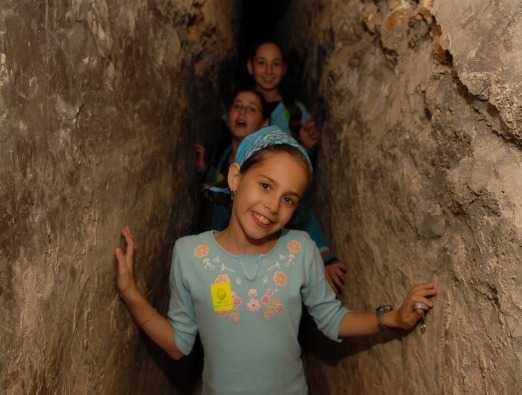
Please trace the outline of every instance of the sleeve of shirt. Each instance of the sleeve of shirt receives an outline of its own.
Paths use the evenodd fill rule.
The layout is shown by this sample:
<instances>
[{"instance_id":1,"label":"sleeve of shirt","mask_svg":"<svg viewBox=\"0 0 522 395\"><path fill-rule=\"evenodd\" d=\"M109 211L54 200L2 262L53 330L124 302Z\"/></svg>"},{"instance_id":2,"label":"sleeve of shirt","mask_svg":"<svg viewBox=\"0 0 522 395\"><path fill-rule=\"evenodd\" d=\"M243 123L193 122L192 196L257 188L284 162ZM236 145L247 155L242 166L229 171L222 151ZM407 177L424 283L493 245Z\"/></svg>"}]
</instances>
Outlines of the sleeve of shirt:
<instances>
[{"instance_id":1,"label":"sleeve of shirt","mask_svg":"<svg viewBox=\"0 0 522 395\"><path fill-rule=\"evenodd\" d=\"M301 207L297 217L296 218L295 227L308 233L319 249L324 264L327 265L332 262L338 260L338 259L331 251L328 240L322 229L321 225L314 210L310 207L310 202L306 202L306 204Z\"/></svg>"},{"instance_id":2,"label":"sleeve of shirt","mask_svg":"<svg viewBox=\"0 0 522 395\"><path fill-rule=\"evenodd\" d=\"M306 108L301 102L297 101L296 102L301 111L301 125L304 125L310 118L311 120L311 116L310 114Z\"/></svg>"},{"instance_id":3,"label":"sleeve of shirt","mask_svg":"<svg viewBox=\"0 0 522 395\"><path fill-rule=\"evenodd\" d=\"M186 280L184 277L181 253L181 248L178 248L178 241L174 248L173 257L169 277L170 293L170 297L168 313L168 318L175 332L175 342L178 348L183 354L188 355L194 344L197 331L197 324L195 315L195 311L190 291L186 284Z\"/></svg>"},{"instance_id":4,"label":"sleeve of shirt","mask_svg":"<svg viewBox=\"0 0 522 395\"><path fill-rule=\"evenodd\" d=\"M349 312L336 297L335 293L327 282L321 256L315 243L306 235L304 242L306 246L304 267L305 271L305 283L301 291L304 303L320 330L329 338L340 343L341 340L338 335L341 322L345 315Z\"/></svg>"}]
</instances>

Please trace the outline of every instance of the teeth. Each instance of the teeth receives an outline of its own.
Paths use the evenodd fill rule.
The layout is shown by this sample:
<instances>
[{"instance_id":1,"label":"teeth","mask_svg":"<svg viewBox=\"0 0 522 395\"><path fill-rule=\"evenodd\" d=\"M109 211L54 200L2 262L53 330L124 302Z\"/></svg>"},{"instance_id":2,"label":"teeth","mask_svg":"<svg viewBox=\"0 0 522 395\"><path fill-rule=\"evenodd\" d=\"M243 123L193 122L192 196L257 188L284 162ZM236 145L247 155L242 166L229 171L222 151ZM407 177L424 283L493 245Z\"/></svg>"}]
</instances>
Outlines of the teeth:
<instances>
[{"instance_id":1,"label":"teeth","mask_svg":"<svg viewBox=\"0 0 522 395\"><path fill-rule=\"evenodd\" d=\"M259 220L258 221L265 225L268 225L270 222L271 221L267 218L259 214L255 213L255 217Z\"/></svg>"}]
</instances>

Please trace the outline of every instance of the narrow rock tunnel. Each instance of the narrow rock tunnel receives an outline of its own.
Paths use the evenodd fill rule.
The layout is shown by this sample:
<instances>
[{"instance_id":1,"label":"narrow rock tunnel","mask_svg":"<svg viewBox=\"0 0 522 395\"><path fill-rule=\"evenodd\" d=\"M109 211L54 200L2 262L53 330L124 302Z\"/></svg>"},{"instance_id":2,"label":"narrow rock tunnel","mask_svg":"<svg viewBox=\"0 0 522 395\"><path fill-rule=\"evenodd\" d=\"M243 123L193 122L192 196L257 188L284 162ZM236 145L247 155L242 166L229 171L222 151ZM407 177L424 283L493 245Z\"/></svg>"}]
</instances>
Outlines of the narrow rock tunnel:
<instances>
[{"instance_id":1,"label":"narrow rock tunnel","mask_svg":"<svg viewBox=\"0 0 522 395\"><path fill-rule=\"evenodd\" d=\"M134 324L116 290L113 251L120 241L120 228L129 223L137 239L135 274L140 287L160 312L166 312L171 248L176 238L196 232L201 200L192 147L196 142L212 147L217 145L224 98L240 75L247 46L262 34L275 34L284 45L297 92L321 125L321 134L317 162L314 203L335 251L348 268L341 298L352 310L372 310L385 303L398 304L413 283L435 280L440 289L424 333L417 329L408 334L389 331L375 336L346 340L340 345L326 340L312 327L304 329L303 357L311 394L518 394L522 385L522 283L522 6L518 0L459 0L297 0L263 2L224 0L47 1L7 0L0 7L0 394L124 394L197 393L201 355L174 362L145 338Z\"/></svg>"}]
</instances>

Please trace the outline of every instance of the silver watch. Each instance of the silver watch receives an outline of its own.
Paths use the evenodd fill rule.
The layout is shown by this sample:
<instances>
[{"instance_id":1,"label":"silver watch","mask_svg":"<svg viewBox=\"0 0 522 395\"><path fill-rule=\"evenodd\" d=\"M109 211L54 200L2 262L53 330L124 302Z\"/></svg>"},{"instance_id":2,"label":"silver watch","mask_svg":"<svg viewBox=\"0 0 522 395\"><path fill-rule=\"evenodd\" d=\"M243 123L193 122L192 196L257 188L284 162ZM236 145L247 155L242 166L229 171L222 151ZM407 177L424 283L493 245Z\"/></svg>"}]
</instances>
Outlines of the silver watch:
<instances>
[{"instance_id":1,"label":"silver watch","mask_svg":"<svg viewBox=\"0 0 522 395\"><path fill-rule=\"evenodd\" d=\"M393 306L389 304L385 304L378 307L377 306L376 313L379 328L381 328L385 327L384 323L383 322L383 318L384 314L393 310Z\"/></svg>"}]
</instances>

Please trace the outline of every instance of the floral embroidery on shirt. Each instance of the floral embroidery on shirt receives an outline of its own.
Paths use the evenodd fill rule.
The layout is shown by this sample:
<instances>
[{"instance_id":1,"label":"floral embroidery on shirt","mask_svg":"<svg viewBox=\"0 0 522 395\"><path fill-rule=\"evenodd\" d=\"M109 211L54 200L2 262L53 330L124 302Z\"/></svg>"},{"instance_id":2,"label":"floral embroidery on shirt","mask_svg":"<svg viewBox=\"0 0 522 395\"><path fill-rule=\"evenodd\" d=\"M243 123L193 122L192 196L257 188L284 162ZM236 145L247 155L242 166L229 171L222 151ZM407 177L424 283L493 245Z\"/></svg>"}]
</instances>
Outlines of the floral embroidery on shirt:
<instances>
[{"instance_id":1,"label":"floral embroidery on shirt","mask_svg":"<svg viewBox=\"0 0 522 395\"><path fill-rule=\"evenodd\" d=\"M204 244L200 244L196 246L194 250L194 255L197 257L202 258L207 256L209 251L209 249L208 245Z\"/></svg>"},{"instance_id":2,"label":"floral embroidery on shirt","mask_svg":"<svg viewBox=\"0 0 522 395\"><path fill-rule=\"evenodd\" d=\"M269 320L274 314L278 314L282 312L283 312L284 308L283 302L279 299L275 298L273 298L269 305L265 308L263 315L266 320Z\"/></svg>"},{"instance_id":3,"label":"floral embroidery on shirt","mask_svg":"<svg viewBox=\"0 0 522 395\"><path fill-rule=\"evenodd\" d=\"M228 318L234 322L234 323L238 323L240 320L240 313L237 311L233 311L228 314Z\"/></svg>"},{"instance_id":4,"label":"floral embroidery on shirt","mask_svg":"<svg viewBox=\"0 0 522 395\"><path fill-rule=\"evenodd\" d=\"M288 279L286 274L284 272L280 271L276 271L273 276L273 280L276 285L280 287L286 287L288 283Z\"/></svg>"},{"instance_id":5,"label":"floral embroidery on shirt","mask_svg":"<svg viewBox=\"0 0 522 395\"><path fill-rule=\"evenodd\" d=\"M194 256L201 259L201 263L202 263L204 269L208 271L213 271L217 268L216 267L214 263L216 262L216 257L212 259L208 256L209 252L209 246L206 244L198 244L194 249ZM219 258L217 258L217 262L219 262Z\"/></svg>"},{"instance_id":6,"label":"floral embroidery on shirt","mask_svg":"<svg viewBox=\"0 0 522 395\"><path fill-rule=\"evenodd\" d=\"M256 312L260 309L261 305L257 299L250 299L248 303L246 305L247 310L251 312Z\"/></svg>"},{"instance_id":7,"label":"floral embroidery on shirt","mask_svg":"<svg viewBox=\"0 0 522 395\"><path fill-rule=\"evenodd\" d=\"M240 297L233 292L233 298L234 304L236 307L241 305L243 302L241 298L242 297Z\"/></svg>"},{"instance_id":8,"label":"floral embroidery on shirt","mask_svg":"<svg viewBox=\"0 0 522 395\"><path fill-rule=\"evenodd\" d=\"M277 261L275 263L267 268L267 271L271 271L277 268L278 270L280 267L280 263L281 262Z\"/></svg>"},{"instance_id":9,"label":"floral embroidery on shirt","mask_svg":"<svg viewBox=\"0 0 522 395\"><path fill-rule=\"evenodd\" d=\"M203 263L203 268L204 266L205 270L212 271L215 269L215 265L212 264L210 259L208 257L204 257L202 261Z\"/></svg>"},{"instance_id":10,"label":"floral embroidery on shirt","mask_svg":"<svg viewBox=\"0 0 522 395\"><path fill-rule=\"evenodd\" d=\"M268 288L265 292L265 293L261 299L261 304L266 305L270 303L270 300L274 293L274 291L272 288Z\"/></svg>"},{"instance_id":11,"label":"floral embroidery on shirt","mask_svg":"<svg viewBox=\"0 0 522 395\"><path fill-rule=\"evenodd\" d=\"M235 271L232 269L228 267L223 263L220 263L222 264L218 267L220 267L220 271L222 272L227 271L234 273Z\"/></svg>"},{"instance_id":12,"label":"floral embroidery on shirt","mask_svg":"<svg viewBox=\"0 0 522 395\"><path fill-rule=\"evenodd\" d=\"M228 312L215 312L219 315L226 319L228 319L235 323L239 323L240 321L240 315L239 311L235 310Z\"/></svg>"},{"instance_id":13,"label":"floral embroidery on shirt","mask_svg":"<svg viewBox=\"0 0 522 395\"><path fill-rule=\"evenodd\" d=\"M289 240L287 244L288 251L293 254L298 254L301 250L301 245L299 241L295 240Z\"/></svg>"},{"instance_id":14,"label":"floral embroidery on shirt","mask_svg":"<svg viewBox=\"0 0 522 395\"><path fill-rule=\"evenodd\" d=\"M229 311L223 312L215 312L220 316L234 323L239 323L241 318L241 313L259 313L263 319L270 320L276 315L281 313L285 310L283 301L285 297L283 289L288 287L289 283L288 270L299 261L298 256L302 251L302 245L300 241L296 240L289 240L286 244L287 250L287 254L279 254L273 257L269 265L264 266L264 273L260 279L261 288L246 288L239 294L232 291L233 308ZM219 272L213 283L227 282L237 286L241 286L243 282L241 277L238 272L231 267L225 265L225 261L221 261L218 256L209 256L210 251L208 245L204 244L199 244L194 250L194 255L200 259L205 269Z\"/></svg>"}]
</instances>

